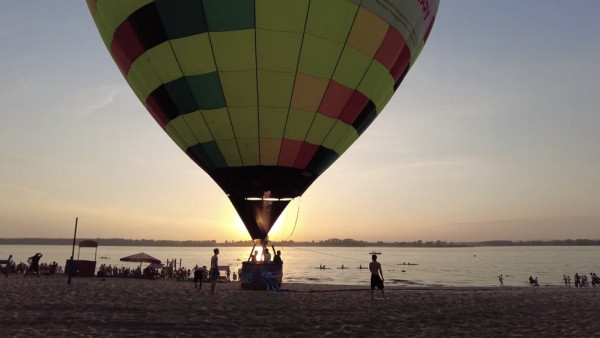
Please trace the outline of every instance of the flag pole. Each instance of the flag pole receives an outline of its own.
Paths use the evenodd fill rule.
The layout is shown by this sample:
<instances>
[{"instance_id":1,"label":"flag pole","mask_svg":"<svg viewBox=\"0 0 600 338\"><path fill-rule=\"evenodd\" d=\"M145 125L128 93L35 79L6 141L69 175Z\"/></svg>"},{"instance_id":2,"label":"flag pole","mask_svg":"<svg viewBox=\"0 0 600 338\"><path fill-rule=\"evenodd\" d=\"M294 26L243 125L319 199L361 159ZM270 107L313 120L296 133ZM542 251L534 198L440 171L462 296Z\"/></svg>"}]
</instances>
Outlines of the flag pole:
<instances>
[{"instance_id":1,"label":"flag pole","mask_svg":"<svg viewBox=\"0 0 600 338\"><path fill-rule=\"evenodd\" d=\"M74 251L76 239L77 227L78 221L78 217L76 217L74 234L72 248L71 263L69 268L68 279L68 283L70 286L71 282L71 278L74 274L72 270L74 269L74 260L73 262L74 256ZM76 269L75 267L75 271L76 273Z\"/></svg>"}]
</instances>

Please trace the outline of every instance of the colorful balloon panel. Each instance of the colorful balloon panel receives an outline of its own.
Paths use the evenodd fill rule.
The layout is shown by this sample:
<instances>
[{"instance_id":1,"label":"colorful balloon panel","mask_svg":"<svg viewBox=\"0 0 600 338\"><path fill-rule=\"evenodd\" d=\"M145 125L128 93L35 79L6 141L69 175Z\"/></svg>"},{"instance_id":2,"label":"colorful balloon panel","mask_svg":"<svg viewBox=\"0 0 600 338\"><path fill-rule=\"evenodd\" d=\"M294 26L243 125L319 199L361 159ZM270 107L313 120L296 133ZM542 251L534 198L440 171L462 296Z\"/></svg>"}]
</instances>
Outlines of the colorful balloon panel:
<instances>
[{"instance_id":1,"label":"colorful balloon panel","mask_svg":"<svg viewBox=\"0 0 600 338\"><path fill-rule=\"evenodd\" d=\"M424 44L434 22L439 0L284 0L88 0L88 5L104 42L126 80L153 117L179 147L215 180L230 198L253 238L264 238L291 198L300 196L370 125L393 95Z\"/></svg>"}]
</instances>

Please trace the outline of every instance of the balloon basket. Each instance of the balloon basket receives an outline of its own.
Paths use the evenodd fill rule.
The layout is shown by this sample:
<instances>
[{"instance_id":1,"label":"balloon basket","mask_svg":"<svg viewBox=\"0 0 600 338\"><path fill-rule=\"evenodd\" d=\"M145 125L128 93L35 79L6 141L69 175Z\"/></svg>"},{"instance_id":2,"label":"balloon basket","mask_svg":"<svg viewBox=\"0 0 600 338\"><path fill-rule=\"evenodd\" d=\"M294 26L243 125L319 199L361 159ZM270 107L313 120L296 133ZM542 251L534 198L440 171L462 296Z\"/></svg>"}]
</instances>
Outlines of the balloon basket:
<instances>
[{"instance_id":1,"label":"balloon basket","mask_svg":"<svg viewBox=\"0 0 600 338\"><path fill-rule=\"evenodd\" d=\"M261 263L243 262L240 274L241 288L247 290L268 290L277 291L280 289L282 281L282 269L283 263Z\"/></svg>"}]
</instances>

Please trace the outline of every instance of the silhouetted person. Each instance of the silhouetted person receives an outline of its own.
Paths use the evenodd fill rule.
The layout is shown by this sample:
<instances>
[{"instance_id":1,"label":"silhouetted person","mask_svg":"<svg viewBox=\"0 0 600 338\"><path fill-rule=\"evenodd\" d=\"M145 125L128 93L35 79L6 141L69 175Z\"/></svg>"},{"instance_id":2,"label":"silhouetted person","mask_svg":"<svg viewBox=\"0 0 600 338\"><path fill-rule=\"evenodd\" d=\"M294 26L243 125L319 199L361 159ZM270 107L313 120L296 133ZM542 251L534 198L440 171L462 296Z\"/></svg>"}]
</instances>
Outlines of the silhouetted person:
<instances>
[{"instance_id":1,"label":"silhouetted person","mask_svg":"<svg viewBox=\"0 0 600 338\"><path fill-rule=\"evenodd\" d=\"M201 268L196 265L196 266L194 269L194 281L196 290L199 291L202 289L202 285L204 277L205 269L206 271L205 267Z\"/></svg>"},{"instance_id":2,"label":"silhouetted person","mask_svg":"<svg viewBox=\"0 0 600 338\"><path fill-rule=\"evenodd\" d=\"M211 283L211 294L214 294L215 288L216 283L219 277L220 273L219 274L218 259L219 250L220 249L216 248L213 250L214 254L211 258L211 265L209 274Z\"/></svg>"},{"instance_id":3,"label":"silhouetted person","mask_svg":"<svg viewBox=\"0 0 600 338\"><path fill-rule=\"evenodd\" d=\"M276 254L273 259L273 262L276 263L282 263L281 254L280 250L278 250L277 249Z\"/></svg>"},{"instance_id":4,"label":"silhouetted person","mask_svg":"<svg viewBox=\"0 0 600 338\"><path fill-rule=\"evenodd\" d=\"M9 276L7 275L11 272L16 272L16 265L12 257L14 256L10 255L9 254L6 265L4 273L7 278Z\"/></svg>"},{"instance_id":5,"label":"silhouetted person","mask_svg":"<svg viewBox=\"0 0 600 338\"><path fill-rule=\"evenodd\" d=\"M39 262L41 258L43 255L42 254L38 252L33 256L28 258L28 262L30 263L28 270L25 272L24 276L25 276L31 272L35 272L35 273L39 278Z\"/></svg>"},{"instance_id":6,"label":"silhouetted person","mask_svg":"<svg viewBox=\"0 0 600 338\"><path fill-rule=\"evenodd\" d=\"M382 295L385 299L384 292L384 280L381 265L377 260L377 255L373 254L372 257L372 262L369 263L369 269L371 273L371 300L375 299L374 298L374 290L376 287L381 290Z\"/></svg>"},{"instance_id":7,"label":"silhouetted person","mask_svg":"<svg viewBox=\"0 0 600 338\"><path fill-rule=\"evenodd\" d=\"M57 267L58 269L58 265L54 260L51 265L50 263L49 269L49 273L48 277L52 277L53 279L55 272L56 274Z\"/></svg>"}]
</instances>

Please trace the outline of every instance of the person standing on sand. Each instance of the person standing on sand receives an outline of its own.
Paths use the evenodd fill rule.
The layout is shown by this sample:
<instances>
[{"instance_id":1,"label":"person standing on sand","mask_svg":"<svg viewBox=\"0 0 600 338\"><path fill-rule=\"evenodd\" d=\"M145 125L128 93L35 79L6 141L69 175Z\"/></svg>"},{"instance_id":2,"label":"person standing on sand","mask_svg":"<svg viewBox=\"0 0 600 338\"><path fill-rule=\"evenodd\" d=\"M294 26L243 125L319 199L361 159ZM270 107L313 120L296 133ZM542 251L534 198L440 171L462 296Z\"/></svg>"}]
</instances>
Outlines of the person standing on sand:
<instances>
[{"instance_id":1,"label":"person standing on sand","mask_svg":"<svg viewBox=\"0 0 600 338\"><path fill-rule=\"evenodd\" d=\"M211 283L211 294L215 295L214 294L215 287L217 280L219 277L218 258L219 250L220 249L216 248L213 250L214 254L211 258L211 265L209 274Z\"/></svg>"},{"instance_id":2,"label":"person standing on sand","mask_svg":"<svg viewBox=\"0 0 600 338\"><path fill-rule=\"evenodd\" d=\"M503 276L502 274L498 276L499 282L500 282L500 286L502 287L504 286L503 281Z\"/></svg>"},{"instance_id":3,"label":"person standing on sand","mask_svg":"<svg viewBox=\"0 0 600 338\"><path fill-rule=\"evenodd\" d=\"M48 277L50 277L54 278L54 274L56 273L58 266L58 265L54 260L51 265L49 267L49 273Z\"/></svg>"},{"instance_id":4,"label":"person standing on sand","mask_svg":"<svg viewBox=\"0 0 600 338\"><path fill-rule=\"evenodd\" d=\"M13 255L12 254L8 257L6 265L5 276L8 277L8 273L12 272L16 272L16 264L13 259Z\"/></svg>"},{"instance_id":5,"label":"person standing on sand","mask_svg":"<svg viewBox=\"0 0 600 338\"><path fill-rule=\"evenodd\" d=\"M194 269L194 279L195 287L197 291L201 291L203 282L204 274L206 267L201 268L196 265Z\"/></svg>"},{"instance_id":6,"label":"person standing on sand","mask_svg":"<svg viewBox=\"0 0 600 338\"><path fill-rule=\"evenodd\" d=\"M371 300L375 299L374 298L374 291L375 287L381 290L382 296L385 299L384 290L384 280L381 265L377 260L377 255L373 254L372 257L372 262L369 263L369 269L371 273Z\"/></svg>"},{"instance_id":7,"label":"person standing on sand","mask_svg":"<svg viewBox=\"0 0 600 338\"><path fill-rule=\"evenodd\" d=\"M41 258L43 255L42 254L38 252L33 256L28 258L28 262L30 262L30 265L26 272L25 271L24 278L28 273L32 272L36 272L35 273L39 278L39 262Z\"/></svg>"}]
</instances>

